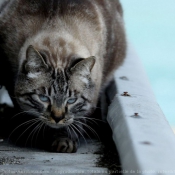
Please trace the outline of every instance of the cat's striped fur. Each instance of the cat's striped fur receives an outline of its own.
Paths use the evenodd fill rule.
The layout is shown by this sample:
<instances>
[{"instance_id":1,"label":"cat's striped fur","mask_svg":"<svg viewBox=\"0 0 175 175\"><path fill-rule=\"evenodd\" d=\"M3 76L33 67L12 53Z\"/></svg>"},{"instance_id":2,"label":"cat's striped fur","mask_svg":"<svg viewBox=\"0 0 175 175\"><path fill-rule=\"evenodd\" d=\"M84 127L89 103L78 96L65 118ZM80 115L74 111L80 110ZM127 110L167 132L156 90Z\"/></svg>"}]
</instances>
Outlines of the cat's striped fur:
<instances>
[{"instance_id":1,"label":"cat's striped fur","mask_svg":"<svg viewBox=\"0 0 175 175\"><path fill-rule=\"evenodd\" d=\"M5 85L11 96L15 96L13 100L15 107L23 111L27 111L39 118L51 127L56 128L67 127L81 117L87 117L93 112L96 106L100 92L109 82L115 69L121 64L125 56L126 45L121 6L118 0L24 0L14 0L7 4L0 14L0 34L1 44L0 42L1 55L0 59L1 67L0 83ZM67 149L62 152L71 152L76 149ZM2 77L2 73L10 75L6 78Z\"/></svg>"}]
</instances>

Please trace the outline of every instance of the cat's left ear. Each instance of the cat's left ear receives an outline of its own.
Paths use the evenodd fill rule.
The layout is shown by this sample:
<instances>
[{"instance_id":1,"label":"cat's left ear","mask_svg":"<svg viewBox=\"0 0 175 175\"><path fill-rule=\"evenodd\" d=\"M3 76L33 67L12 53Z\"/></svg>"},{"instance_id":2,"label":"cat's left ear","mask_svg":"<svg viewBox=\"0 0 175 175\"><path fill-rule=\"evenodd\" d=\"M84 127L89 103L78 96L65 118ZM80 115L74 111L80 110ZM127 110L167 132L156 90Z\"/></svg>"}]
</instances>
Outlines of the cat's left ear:
<instances>
[{"instance_id":1,"label":"cat's left ear","mask_svg":"<svg viewBox=\"0 0 175 175\"><path fill-rule=\"evenodd\" d=\"M27 58L24 67L25 65L25 71L28 72L38 72L43 68L48 68L48 66L39 52L31 45L27 48L26 54L26 58Z\"/></svg>"},{"instance_id":2,"label":"cat's left ear","mask_svg":"<svg viewBox=\"0 0 175 175\"><path fill-rule=\"evenodd\" d=\"M90 74L93 67L94 67L95 62L95 58L96 57L93 56L89 57L85 59L84 59L76 64L75 66L71 68L71 72L74 73L83 74L81 75L86 75Z\"/></svg>"}]
</instances>

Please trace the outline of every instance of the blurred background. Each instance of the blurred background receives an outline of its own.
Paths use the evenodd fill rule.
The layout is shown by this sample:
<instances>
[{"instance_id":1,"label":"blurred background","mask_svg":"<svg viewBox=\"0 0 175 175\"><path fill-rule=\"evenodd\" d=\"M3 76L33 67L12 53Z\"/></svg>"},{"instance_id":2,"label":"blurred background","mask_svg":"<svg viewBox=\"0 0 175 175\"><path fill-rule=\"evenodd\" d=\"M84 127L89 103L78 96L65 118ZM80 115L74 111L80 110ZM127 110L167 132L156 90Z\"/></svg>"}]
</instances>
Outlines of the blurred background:
<instances>
[{"instance_id":1,"label":"blurred background","mask_svg":"<svg viewBox=\"0 0 175 175\"><path fill-rule=\"evenodd\" d=\"M142 62L157 100L157 101L161 108L171 127L175 130L175 73L175 0L167 0L169 1L161 0L120 0L124 10L125 28L126 26L127 36L128 40L131 42L135 49Z\"/></svg>"}]
</instances>

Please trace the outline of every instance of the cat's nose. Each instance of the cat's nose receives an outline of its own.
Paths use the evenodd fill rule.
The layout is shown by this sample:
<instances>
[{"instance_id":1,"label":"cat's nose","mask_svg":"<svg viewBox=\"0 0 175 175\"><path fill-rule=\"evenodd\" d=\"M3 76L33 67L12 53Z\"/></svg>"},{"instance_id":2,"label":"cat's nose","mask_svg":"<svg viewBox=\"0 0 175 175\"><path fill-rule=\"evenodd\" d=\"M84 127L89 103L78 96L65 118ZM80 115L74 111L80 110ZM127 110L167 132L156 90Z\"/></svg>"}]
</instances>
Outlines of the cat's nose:
<instances>
[{"instance_id":1,"label":"cat's nose","mask_svg":"<svg viewBox=\"0 0 175 175\"><path fill-rule=\"evenodd\" d=\"M60 122L63 118L64 120L64 116L59 116L59 117L52 115L53 120L57 123L59 123L59 120Z\"/></svg>"},{"instance_id":2,"label":"cat's nose","mask_svg":"<svg viewBox=\"0 0 175 175\"><path fill-rule=\"evenodd\" d=\"M51 112L51 116L53 120L57 123L59 123L63 118L64 120L65 114L65 113L63 109L60 109L54 106L52 106Z\"/></svg>"}]
</instances>

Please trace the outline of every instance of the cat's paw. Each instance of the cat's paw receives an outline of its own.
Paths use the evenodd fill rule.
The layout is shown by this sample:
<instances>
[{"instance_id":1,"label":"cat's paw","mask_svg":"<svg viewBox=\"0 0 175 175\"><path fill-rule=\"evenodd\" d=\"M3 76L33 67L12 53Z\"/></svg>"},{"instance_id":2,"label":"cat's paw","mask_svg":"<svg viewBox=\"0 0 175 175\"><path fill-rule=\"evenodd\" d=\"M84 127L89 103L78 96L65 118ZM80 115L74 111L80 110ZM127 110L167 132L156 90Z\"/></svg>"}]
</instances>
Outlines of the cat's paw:
<instances>
[{"instance_id":1,"label":"cat's paw","mask_svg":"<svg viewBox=\"0 0 175 175\"><path fill-rule=\"evenodd\" d=\"M53 152L66 153L73 153L77 151L77 144L76 142L71 140L71 139L64 137L66 138L57 138L52 144L52 150Z\"/></svg>"}]
</instances>

